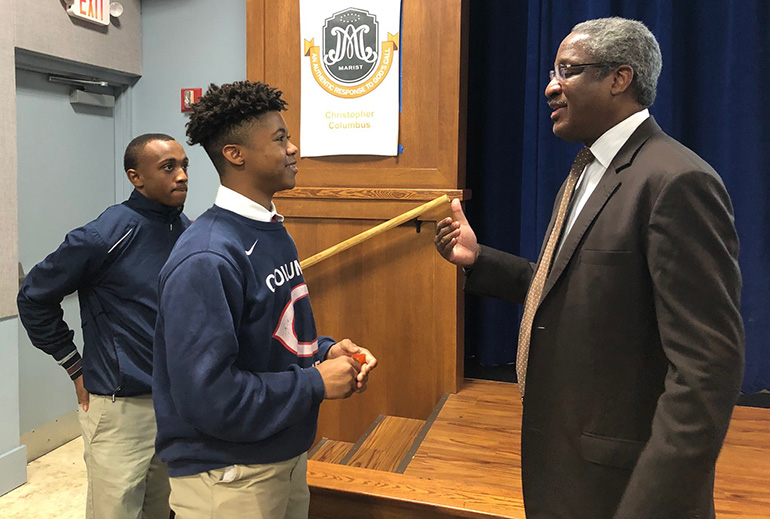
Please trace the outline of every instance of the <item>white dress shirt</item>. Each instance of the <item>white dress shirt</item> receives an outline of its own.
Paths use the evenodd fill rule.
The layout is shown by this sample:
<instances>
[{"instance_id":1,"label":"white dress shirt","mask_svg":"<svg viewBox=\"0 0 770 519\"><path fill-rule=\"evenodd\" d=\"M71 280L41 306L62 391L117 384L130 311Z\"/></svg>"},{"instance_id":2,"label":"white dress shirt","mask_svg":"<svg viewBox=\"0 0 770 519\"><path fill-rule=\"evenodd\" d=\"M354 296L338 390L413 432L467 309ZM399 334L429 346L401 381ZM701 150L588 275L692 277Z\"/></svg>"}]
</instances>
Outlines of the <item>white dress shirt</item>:
<instances>
[{"instance_id":1,"label":"white dress shirt","mask_svg":"<svg viewBox=\"0 0 770 519\"><path fill-rule=\"evenodd\" d=\"M278 222L282 222L285 218L276 212L275 204L271 202L270 208L266 208L260 204L237 192L224 186L220 185L214 203L218 207L229 210L250 219L262 222L271 222L274 216Z\"/></svg>"},{"instance_id":2,"label":"white dress shirt","mask_svg":"<svg viewBox=\"0 0 770 519\"><path fill-rule=\"evenodd\" d=\"M627 118L608 130L594 142L590 149L595 159L586 166L580 177L576 186L565 226L554 259L557 257L566 238L580 213L617 153L635 131L649 116L649 111L645 108Z\"/></svg>"}]
</instances>

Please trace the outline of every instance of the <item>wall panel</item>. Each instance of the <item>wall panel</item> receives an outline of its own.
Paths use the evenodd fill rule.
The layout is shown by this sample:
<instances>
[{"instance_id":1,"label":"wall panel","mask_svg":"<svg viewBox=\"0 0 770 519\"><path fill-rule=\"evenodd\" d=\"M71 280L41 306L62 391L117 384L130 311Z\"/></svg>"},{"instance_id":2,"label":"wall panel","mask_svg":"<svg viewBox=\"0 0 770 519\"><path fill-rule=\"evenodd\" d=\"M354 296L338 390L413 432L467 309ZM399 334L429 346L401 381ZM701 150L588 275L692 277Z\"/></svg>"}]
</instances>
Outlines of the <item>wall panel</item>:
<instances>
[{"instance_id":1,"label":"wall panel","mask_svg":"<svg viewBox=\"0 0 770 519\"><path fill-rule=\"evenodd\" d=\"M456 391L461 383L463 362L461 276L456 268L441 259L432 244L436 221L449 213L448 204L441 209L401 226L305 270L319 331L339 339L346 337L372 350L381 364L372 374L368 391L344 401L324 403L319 421L319 435L353 442L379 414L426 419L443 393ZM465 69L463 60L467 22L467 0L403 0L402 43L401 48L402 92L399 137L404 152L395 157L355 156L300 158L296 189L276 194L275 201L297 243L301 260L441 195L467 199L464 184ZM295 144L302 150L300 134L302 43L299 20L299 1L247 0L247 78L264 81L282 90L290 108L284 115Z\"/></svg>"}]
</instances>

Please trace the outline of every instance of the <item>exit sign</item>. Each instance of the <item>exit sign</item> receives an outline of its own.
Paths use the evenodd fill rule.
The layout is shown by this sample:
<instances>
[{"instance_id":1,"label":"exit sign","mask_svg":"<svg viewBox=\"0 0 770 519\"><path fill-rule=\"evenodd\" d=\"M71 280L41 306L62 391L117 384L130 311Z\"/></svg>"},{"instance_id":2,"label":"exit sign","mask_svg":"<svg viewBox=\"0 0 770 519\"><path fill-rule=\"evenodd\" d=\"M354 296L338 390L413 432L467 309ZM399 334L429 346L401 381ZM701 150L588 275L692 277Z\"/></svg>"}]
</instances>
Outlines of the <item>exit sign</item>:
<instances>
[{"instance_id":1,"label":"exit sign","mask_svg":"<svg viewBox=\"0 0 770 519\"><path fill-rule=\"evenodd\" d=\"M82 19L102 25L109 25L110 21L109 6L109 0L74 0L67 10L68 14L73 17Z\"/></svg>"}]
</instances>

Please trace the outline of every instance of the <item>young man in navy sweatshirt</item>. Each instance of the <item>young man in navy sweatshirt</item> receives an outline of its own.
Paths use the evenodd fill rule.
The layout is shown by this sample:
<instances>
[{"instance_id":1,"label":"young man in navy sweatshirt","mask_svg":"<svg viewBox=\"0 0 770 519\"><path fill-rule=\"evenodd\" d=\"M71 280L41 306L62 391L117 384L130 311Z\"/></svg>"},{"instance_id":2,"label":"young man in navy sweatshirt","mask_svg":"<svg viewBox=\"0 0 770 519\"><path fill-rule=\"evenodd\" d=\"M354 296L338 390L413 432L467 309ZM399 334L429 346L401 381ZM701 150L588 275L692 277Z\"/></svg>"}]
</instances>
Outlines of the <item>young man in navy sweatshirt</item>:
<instances>
[{"instance_id":1,"label":"young man in navy sweatshirt","mask_svg":"<svg viewBox=\"0 0 770 519\"><path fill-rule=\"evenodd\" d=\"M157 281L159 273L177 239L190 223L182 211L186 196L188 159L181 145L166 134L144 134L132 140L125 151L124 168L135 189L126 202L109 207L95 220L68 233L59 248L30 270L18 295L19 314L33 345L50 355L65 369L73 381L79 404L78 414L84 441L88 483L86 514L87 519L167 519L169 515L167 467L155 456L154 444L156 427L151 395L152 365L152 344L157 313ZM63 319L62 299L76 290L78 294L84 341L82 359L73 341L74 333Z\"/></svg>"},{"instance_id":2,"label":"young man in navy sweatshirt","mask_svg":"<svg viewBox=\"0 0 770 519\"><path fill-rule=\"evenodd\" d=\"M213 207L200 216L179 241L161 272L159 291L159 316L156 328L153 385L158 431L157 448L160 458L168 463L171 482L171 505L179 519L238 518L300 519L308 517L309 493L306 480L307 452L314 439L321 400L343 398L365 389L368 373L378 362L369 352L346 339L336 344L330 337L317 337L309 296L294 244L272 202L274 192L294 188L298 148L291 143L281 111L286 108L280 92L264 84L245 81L219 86L213 85L194 107L187 127L188 143L202 145L219 173L221 184ZM363 366L351 356L365 354Z\"/></svg>"}]
</instances>

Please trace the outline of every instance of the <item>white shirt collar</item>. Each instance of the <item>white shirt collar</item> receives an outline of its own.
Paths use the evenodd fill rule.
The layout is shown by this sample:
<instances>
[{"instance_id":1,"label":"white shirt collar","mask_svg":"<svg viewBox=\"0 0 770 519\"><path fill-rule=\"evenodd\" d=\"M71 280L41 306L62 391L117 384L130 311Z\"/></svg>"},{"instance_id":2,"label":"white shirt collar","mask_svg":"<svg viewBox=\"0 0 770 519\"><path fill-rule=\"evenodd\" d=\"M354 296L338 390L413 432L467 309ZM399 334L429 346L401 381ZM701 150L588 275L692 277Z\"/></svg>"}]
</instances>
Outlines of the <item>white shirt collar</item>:
<instances>
[{"instance_id":1,"label":"white shirt collar","mask_svg":"<svg viewBox=\"0 0 770 519\"><path fill-rule=\"evenodd\" d=\"M580 213L608 168L617 153L640 124L649 117L648 109L643 109L622 121L604 133L590 148L595 160L590 162L581 174L573 196L572 206L567 216L564 231L561 236L556 255L560 253L562 246Z\"/></svg>"},{"instance_id":2,"label":"white shirt collar","mask_svg":"<svg viewBox=\"0 0 770 519\"><path fill-rule=\"evenodd\" d=\"M604 169L608 168L617 153L633 133L649 116L649 111L645 108L627 118L608 130L591 145L590 149L596 160L602 165Z\"/></svg>"},{"instance_id":3,"label":"white shirt collar","mask_svg":"<svg viewBox=\"0 0 770 519\"><path fill-rule=\"evenodd\" d=\"M270 208L266 208L260 204L237 192L220 184L215 200L214 204L219 207L236 213L250 219L262 222L271 222L274 215L278 222L282 222L285 218L276 212L275 205L271 202Z\"/></svg>"}]
</instances>

